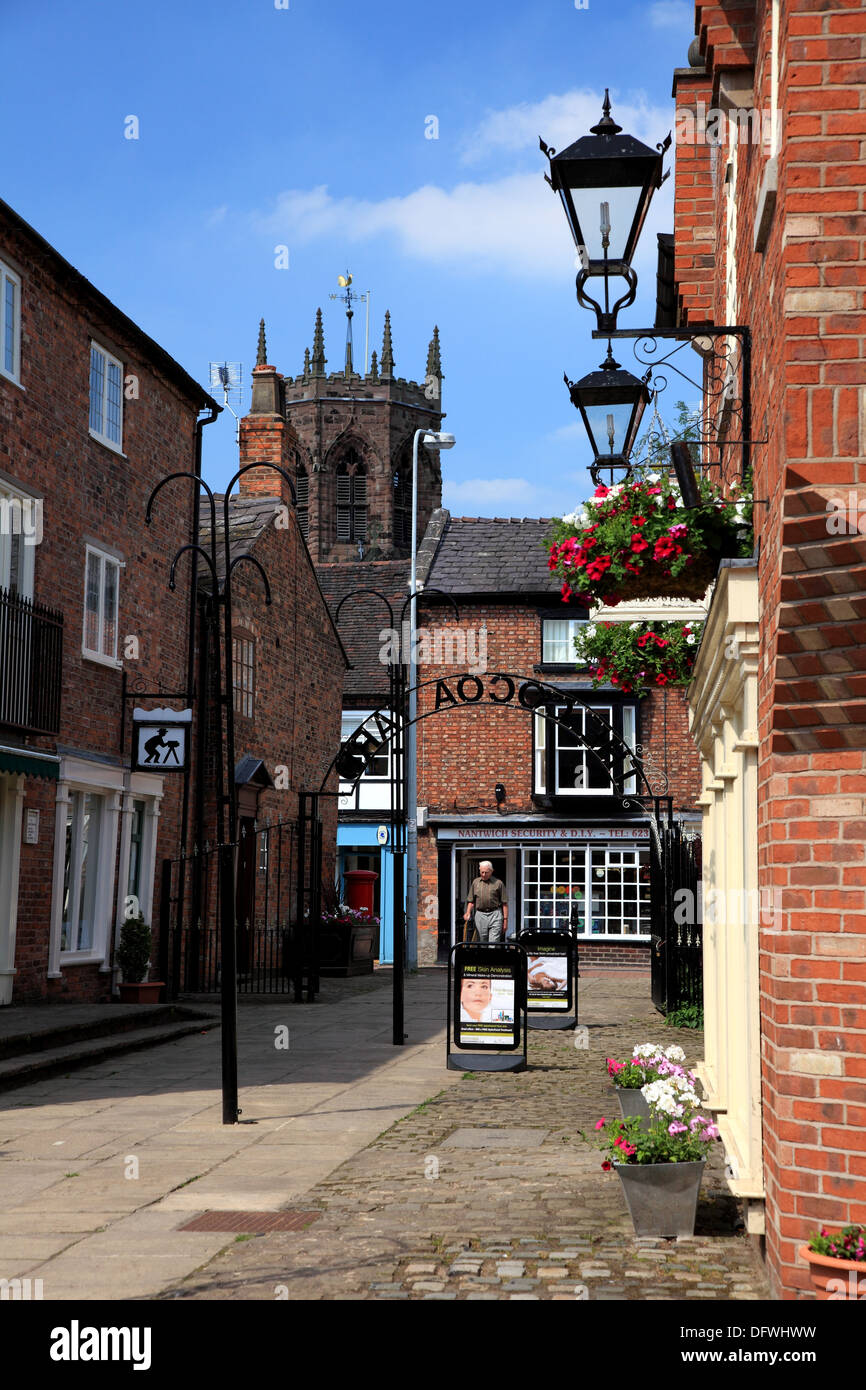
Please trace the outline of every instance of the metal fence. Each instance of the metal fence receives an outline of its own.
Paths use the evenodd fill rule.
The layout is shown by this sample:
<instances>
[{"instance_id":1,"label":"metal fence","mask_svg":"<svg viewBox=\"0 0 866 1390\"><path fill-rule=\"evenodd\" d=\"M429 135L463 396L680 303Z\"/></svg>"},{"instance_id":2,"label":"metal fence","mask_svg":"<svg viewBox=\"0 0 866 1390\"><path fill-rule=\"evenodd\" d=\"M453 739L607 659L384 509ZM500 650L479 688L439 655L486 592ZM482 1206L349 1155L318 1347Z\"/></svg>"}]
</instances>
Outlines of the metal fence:
<instances>
[{"instance_id":1,"label":"metal fence","mask_svg":"<svg viewBox=\"0 0 866 1390\"><path fill-rule=\"evenodd\" d=\"M658 841L652 836L651 857L652 918L651 983L653 1003L662 1011L669 1012L684 1005L701 1005L703 1001L703 936L699 910L702 867L700 836L686 836L679 822L661 828Z\"/></svg>"},{"instance_id":2,"label":"metal fence","mask_svg":"<svg viewBox=\"0 0 866 1390\"><path fill-rule=\"evenodd\" d=\"M30 733L53 734L59 732L62 662L63 614L6 589L0 589L0 725Z\"/></svg>"},{"instance_id":3,"label":"metal fence","mask_svg":"<svg viewBox=\"0 0 866 1390\"><path fill-rule=\"evenodd\" d=\"M238 991L243 994L289 992L296 972L298 883L298 831L295 821L270 824L243 822L235 850ZM173 993L217 993L221 983L219 846L208 844L163 865L161 920L170 954L167 965Z\"/></svg>"}]
</instances>

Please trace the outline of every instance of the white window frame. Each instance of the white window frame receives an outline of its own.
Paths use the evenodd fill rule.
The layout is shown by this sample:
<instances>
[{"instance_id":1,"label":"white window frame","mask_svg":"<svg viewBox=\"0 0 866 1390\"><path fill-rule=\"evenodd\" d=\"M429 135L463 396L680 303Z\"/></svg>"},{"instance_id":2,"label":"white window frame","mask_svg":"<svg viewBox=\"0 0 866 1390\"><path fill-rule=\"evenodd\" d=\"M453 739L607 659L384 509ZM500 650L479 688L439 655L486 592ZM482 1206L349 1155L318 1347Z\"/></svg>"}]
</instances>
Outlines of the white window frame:
<instances>
[{"instance_id":1,"label":"white window frame","mask_svg":"<svg viewBox=\"0 0 866 1390\"><path fill-rule=\"evenodd\" d=\"M118 828L124 779L123 769L75 758L63 758L61 762L56 798L54 866L49 953L48 978L60 978L64 967L81 963L99 963L102 970L110 969L112 903L118 840ZM102 798L93 903L94 932L91 946L83 950L61 950L66 831L69 804L75 792L88 793Z\"/></svg>"},{"instance_id":2,"label":"white window frame","mask_svg":"<svg viewBox=\"0 0 866 1390\"><path fill-rule=\"evenodd\" d=\"M122 663L118 658L120 594L120 574L125 565L117 556L90 543L86 543L85 551L83 615L82 624L82 655L87 659L118 669L122 668ZM98 633L100 646L99 650L92 649L87 646L87 620L88 616L87 603L88 577L91 554L100 560L99 583ZM105 570L106 564L114 565L117 570L114 623L114 653L103 652L105 625Z\"/></svg>"},{"instance_id":3,"label":"white window frame","mask_svg":"<svg viewBox=\"0 0 866 1390\"><path fill-rule=\"evenodd\" d=\"M35 555L36 545L28 540L21 530L18 535L18 583L17 592L23 597L33 601L34 595ZM0 588L9 589L11 580L12 556L12 534L10 529L0 525ZM0 499L21 503L22 507L28 505L42 506L42 500L0 478Z\"/></svg>"},{"instance_id":4,"label":"white window frame","mask_svg":"<svg viewBox=\"0 0 866 1390\"><path fill-rule=\"evenodd\" d=\"M586 663L578 660L574 647L574 638L577 628L587 626L589 618L541 618L541 665L565 665L577 667L584 667ZM567 624L569 628L566 638L566 644L570 646L570 656L564 661L558 661L546 655L545 646L545 627L553 623Z\"/></svg>"},{"instance_id":5,"label":"white window frame","mask_svg":"<svg viewBox=\"0 0 866 1390\"><path fill-rule=\"evenodd\" d=\"M589 781L589 769L591 761L588 749L584 746L576 745L572 746L561 741L567 737L567 731L558 722L554 726L554 744L553 757L554 779L553 794L557 796L600 796L613 795L613 786L610 782L606 787L593 787L585 785L580 787L561 786L559 778L559 756L561 752L575 751L582 752L585 781ZM593 705L590 711L576 706L573 713L582 712L584 731L588 712L598 717L606 714L613 730L613 705ZM566 706L557 706L554 712L558 719L568 713Z\"/></svg>"},{"instance_id":6,"label":"white window frame","mask_svg":"<svg viewBox=\"0 0 866 1390\"><path fill-rule=\"evenodd\" d=\"M0 375L20 387L21 309L22 287L21 277L4 262L0 260ZM6 345L7 323L6 313L7 281L15 287L14 321L12 334L13 344L13 366L11 372L6 366Z\"/></svg>"},{"instance_id":7,"label":"white window frame","mask_svg":"<svg viewBox=\"0 0 866 1390\"><path fill-rule=\"evenodd\" d=\"M388 810L390 806L390 788L392 745L390 739L384 752L376 757L387 761L386 771L377 773L365 771L355 784L341 780L339 786L338 810ZM342 714L341 744L370 720L375 710L344 710ZM375 725L371 725L372 732L377 733Z\"/></svg>"},{"instance_id":8,"label":"white window frame","mask_svg":"<svg viewBox=\"0 0 866 1390\"><path fill-rule=\"evenodd\" d=\"M592 932L593 854L604 854L606 868L637 868L636 922L640 925L641 886L640 869L649 862L649 851L644 844L627 849L623 846L589 842L585 844L561 844L524 847L521 856L521 920L524 928L528 930L552 925L554 921L565 922L569 917L574 887L582 887L581 928L578 933L578 940L642 943L650 940L649 900L644 917L647 929L643 932ZM563 897L569 911L564 915L552 916L557 897L552 894L549 905L551 912L541 913L542 866L540 856L545 851L561 857L569 856L567 886L571 891ZM565 883L565 877L558 879L555 866L549 883L555 887L558 881ZM527 903L538 910L527 912ZM611 855L619 862L611 865ZM533 874L533 868L537 863L537 873ZM604 900L606 906L608 896L605 891Z\"/></svg>"},{"instance_id":9,"label":"white window frame","mask_svg":"<svg viewBox=\"0 0 866 1390\"><path fill-rule=\"evenodd\" d=\"M139 903L145 921L152 925L153 897L156 867L157 840L164 779L156 774L127 772L124 781L121 814L120 846L116 891L115 944L119 944L120 932L125 919L132 844L132 827L135 803L143 802L145 807L139 854Z\"/></svg>"},{"instance_id":10,"label":"white window frame","mask_svg":"<svg viewBox=\"0 0 866 1390\"><path fill-rule=\"evenodd\" d=\"M116 357L94 340L90 340L88 414L89 434L98 442L118 453L123 454L124 365ZM115 440L105 431L107 415L109 380L109 368L112 366L117 368L119 379L120 399L119 438ZM93 353L99 354L103 358L102 387L101 398L99 402L99 414L100 428L95 428L92 422L94 405L93 396Z\"/></svg>"}]
</instances>

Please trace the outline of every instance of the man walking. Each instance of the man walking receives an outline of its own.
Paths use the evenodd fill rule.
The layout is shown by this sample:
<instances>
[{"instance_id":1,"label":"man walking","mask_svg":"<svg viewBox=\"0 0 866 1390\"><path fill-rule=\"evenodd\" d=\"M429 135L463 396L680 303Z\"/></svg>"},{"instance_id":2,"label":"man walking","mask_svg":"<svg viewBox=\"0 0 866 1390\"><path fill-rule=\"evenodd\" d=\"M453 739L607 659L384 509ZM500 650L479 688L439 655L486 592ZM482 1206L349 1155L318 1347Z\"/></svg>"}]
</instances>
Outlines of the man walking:
<instances>
[{"instance_id":1,"label":"man walking","mask_svg":"<svg viewBox=\"0 0 866 1390\"><path fill-rule=\"evenodd\" d=\"M470 887L464 918L466 925L470 922L473 912L479 939L482 943L499 943L507 938L508 909L505 886L502 881L493 876L493 867L491 861L482 861L479 867L479 877L475 878Z\"/></svg>"}]
</instances>

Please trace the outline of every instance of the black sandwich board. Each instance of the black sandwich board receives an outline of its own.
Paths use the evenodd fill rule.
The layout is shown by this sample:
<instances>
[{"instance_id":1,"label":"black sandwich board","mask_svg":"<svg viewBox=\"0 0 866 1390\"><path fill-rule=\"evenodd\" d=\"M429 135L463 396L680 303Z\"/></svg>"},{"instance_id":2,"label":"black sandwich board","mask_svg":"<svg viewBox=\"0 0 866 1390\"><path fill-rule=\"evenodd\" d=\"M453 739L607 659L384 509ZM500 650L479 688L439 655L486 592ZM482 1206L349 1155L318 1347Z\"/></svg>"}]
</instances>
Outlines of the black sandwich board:
<instances>
[{"instance_id":1,"label":"black sandwich board","mask_svg":"<svg viewBox=\"0 0 866 1390\"><path fill-rule=\"evenodd\" d=\"M532 929L519 933L519 943L527 953L527 1026L534 1029L573 1029L577 1022L577 941L570 930Z\"/></svg>"},{"instance_id":2,"label":"black sandwich board","mask_svg":"<svg viewBox=\"0 0 866 1390\"><path fill-rule=\"evenodd\" d=\"M526 993L527 957L522 945L515 943L461 943L454 944L449 954L448 987L447 1069L470 1071L516 1071L525 1069L527 1064Z\"/></svg>"}]
</instances>

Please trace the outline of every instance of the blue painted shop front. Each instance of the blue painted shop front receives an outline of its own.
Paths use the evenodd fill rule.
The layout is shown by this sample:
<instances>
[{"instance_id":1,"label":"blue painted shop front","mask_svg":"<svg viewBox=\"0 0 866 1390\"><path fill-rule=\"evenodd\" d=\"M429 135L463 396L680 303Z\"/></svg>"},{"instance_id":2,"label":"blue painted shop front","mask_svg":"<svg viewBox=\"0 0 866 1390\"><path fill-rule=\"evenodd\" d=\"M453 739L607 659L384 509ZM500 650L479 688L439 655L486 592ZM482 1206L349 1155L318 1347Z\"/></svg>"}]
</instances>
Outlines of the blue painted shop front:
<instances>
[{"instance_id":1,"label":"blue painted shop front","mask_svg":"<svg viewBox=\"0 0 866 1390\"><path fill-rule=\"evenodd\" d=\"M380 940L378 958L381 964L393 963L394 886L393 858L390 843L380 844L379 833L384 822L374 823L339 823L337 834L337 887L343 900L343 873L348 869L369 869L379 874L375 895L376 911L380 919ZM417 943L410 940L407 944L407 967L414 968L417 964Z\"/></svg>"}]
</instances>

